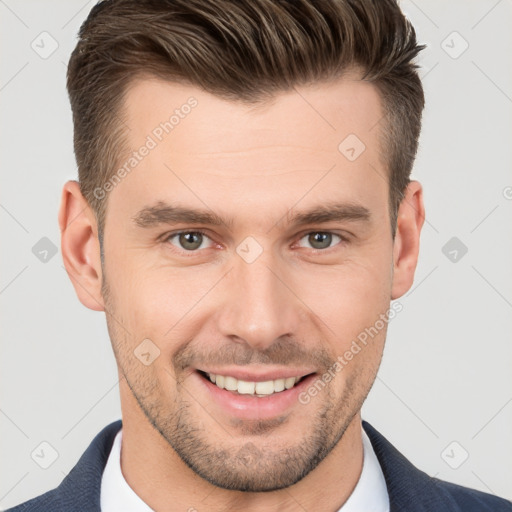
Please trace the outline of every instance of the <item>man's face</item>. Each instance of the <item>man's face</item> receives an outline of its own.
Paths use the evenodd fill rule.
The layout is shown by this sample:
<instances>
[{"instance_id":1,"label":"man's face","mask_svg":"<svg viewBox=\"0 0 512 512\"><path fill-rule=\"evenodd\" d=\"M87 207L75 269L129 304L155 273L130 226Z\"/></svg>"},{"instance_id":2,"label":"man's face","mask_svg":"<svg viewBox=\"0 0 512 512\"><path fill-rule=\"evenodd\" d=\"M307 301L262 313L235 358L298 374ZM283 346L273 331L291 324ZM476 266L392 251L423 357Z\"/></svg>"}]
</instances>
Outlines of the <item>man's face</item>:
<instances>
[{"instance_id":1,"label":"man's face","mask_svg":"<svg viewBox=\"0 0 512 512\"><path fill-rule=\"evenodd\" d=\"M347 352L360 333L373 326L389 308L393 275L393 244L389 219L387 174L378 143L378 121L383 115L377 90L369 83L345 79L332 84L303 88L277 96L271 105L255 109L218 98L194 88L152 80L136 81L125 99L130 153L146 145L152 148L109 194L104 237L104 287L108 326L119 368L128 385L120 390L124 407L131 399L132 415L155 427L190 468L213 484L230 490L265 491L293 485L316 467L333 449L351 423L359 418L359 410L371 387L381 359L386 328L381 328L341 370L334 370L335 377L305 404L298 399ZM309 375L292 388L261 397L218 388L205 374L229 376L224 385L237 386L234 377L250 382L239 389L250 391L257 382ZM213 214L219 223L176 217L173 207ZM296 222L297 215L319 209L339 212L338 218L309 218L305 224ZM177 110L179 119L168 133L157 128ZM272 389L262 384L254 388L260 395ZM192 96L198 102L191 108L182 108ZM354 135L367 147L358 157L361 148ZM120 167L133 155L122 155Z\"/></svg>"}]
</instances>

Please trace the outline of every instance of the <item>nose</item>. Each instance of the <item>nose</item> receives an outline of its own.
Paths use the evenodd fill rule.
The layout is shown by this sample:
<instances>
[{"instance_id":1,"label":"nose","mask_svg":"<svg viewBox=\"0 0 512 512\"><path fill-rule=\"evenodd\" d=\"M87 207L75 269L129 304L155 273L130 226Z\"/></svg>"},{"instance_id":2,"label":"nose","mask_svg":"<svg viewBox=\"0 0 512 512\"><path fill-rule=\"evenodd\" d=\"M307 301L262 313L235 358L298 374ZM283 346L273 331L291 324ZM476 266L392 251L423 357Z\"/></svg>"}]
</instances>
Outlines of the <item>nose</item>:
<instances>
[{"instance_id":1,"label":"nose","mask_svg":"<svg viewBox=\"0 0 512 512\"><path fill-rule=\"evenodd\" d=\"M220 310L217 311L218 327L222 335L240 343L244 343L256 350L265 350L281 337L295 335L300 325L302 303L295 295L289 283L290 279L285 271L269 253L265 252L256 260L250 264L235 254L233 258L233 268L228 274L223 288L225 294Z\"/></svg>"}]
</instances>

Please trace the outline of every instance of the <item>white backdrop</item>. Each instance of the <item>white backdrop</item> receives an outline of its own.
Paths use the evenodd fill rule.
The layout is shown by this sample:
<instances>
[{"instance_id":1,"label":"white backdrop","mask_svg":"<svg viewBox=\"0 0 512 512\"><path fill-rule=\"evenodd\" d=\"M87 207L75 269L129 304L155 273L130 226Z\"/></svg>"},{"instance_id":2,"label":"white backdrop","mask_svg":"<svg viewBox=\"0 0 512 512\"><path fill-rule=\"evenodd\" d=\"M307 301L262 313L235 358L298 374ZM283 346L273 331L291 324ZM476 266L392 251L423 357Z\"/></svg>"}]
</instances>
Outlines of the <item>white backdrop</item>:
<instances>
[{"instance_id":1,"label":"white backdrop","mask_svg":"<svg viewBox=\"0 0 512 512\"><path fill-rule=\"evenodd\" d=\"M419 40L429 45L419 60L427 99L420 149L413 176L424 184L427 215L415 285L401 300L404 310L391 322L383 361L378 378L363 409L363 418L374 424L413 463L431 475L512 499L512 137L512 31L512 0L404 0L401 7L416 27ZM79 28L94 2L73 1L0 0L0 73L1 167L0 214L2 237L0 288L1 326L0 393L0 506L6 508L55 487L71 469L97 432L110 422L121 417L116 368L103 313L89 311L79 303L61 261L57 215L62 183L77 176L72 147L72 120L65 87L66 66Z\"/></svg>"}]
</instances>

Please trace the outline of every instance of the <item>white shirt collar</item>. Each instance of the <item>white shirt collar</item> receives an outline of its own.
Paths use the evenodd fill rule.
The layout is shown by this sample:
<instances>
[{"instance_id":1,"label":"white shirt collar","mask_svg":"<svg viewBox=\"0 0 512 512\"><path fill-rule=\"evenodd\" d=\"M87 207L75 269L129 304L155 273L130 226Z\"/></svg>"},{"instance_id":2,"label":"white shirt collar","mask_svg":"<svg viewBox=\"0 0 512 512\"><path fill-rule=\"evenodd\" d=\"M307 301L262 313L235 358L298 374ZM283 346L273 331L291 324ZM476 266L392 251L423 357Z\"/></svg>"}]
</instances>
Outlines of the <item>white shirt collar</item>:
<instances>
[{"instance_id":1,"label":"white shirt collar","mask_svg":"<svg viewBox=\"0 0 512 512\"><path fill-rule=\"evenodd\" d=\"M354 490L348 499L338 512L389 512L389 498L383 473L370 441L363 428L362 433L364 457L362 473ZM151 508L141 499L127 483L122 473L120 461L122 434L122 428L116 436L102 476L100 500L102 512L154 512Z\"/></svg>"},{"instance_id":2,"label":"white shirt collar","mask_svg":"<svg viewBox=\"0 0 512 512\"><path fill-rule=\"evenodd\" d=\"M364 454L362 472L357 484L349 498L337 512L389 512L390 507L388 494L384 476L381 467L369 438L362 427L363 450Z\"/></svg>"},{"instance_id":3,"label":"white shirt collar","mask_svg":"<svg viewBox=\"0 0 512 512\"><path fill-rule=\"evenodd\" d=\"M122 434L122 427L116 436L102 476L100 496L100 504L101 512L154 512L135 492L129 485L122 474L120 461Z\"/></svg>"}]
</instances>

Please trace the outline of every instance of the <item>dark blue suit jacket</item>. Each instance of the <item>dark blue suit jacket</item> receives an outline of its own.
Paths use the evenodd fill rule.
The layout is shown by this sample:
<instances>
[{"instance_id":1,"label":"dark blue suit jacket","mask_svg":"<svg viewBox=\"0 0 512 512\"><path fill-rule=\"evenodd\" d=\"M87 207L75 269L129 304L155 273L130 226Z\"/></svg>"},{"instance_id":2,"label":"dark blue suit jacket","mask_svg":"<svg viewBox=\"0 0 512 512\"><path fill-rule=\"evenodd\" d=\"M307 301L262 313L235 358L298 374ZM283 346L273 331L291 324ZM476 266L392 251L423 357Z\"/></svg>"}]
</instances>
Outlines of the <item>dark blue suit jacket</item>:
<instances>
[{"instance_id":1,"label":"dark blue suit jacket","mask_svg":"<svg viewBox=\"0 0 512 512\"><path fill-rule=\"evenodd\" d=\"M432 478L414 466L368 423L363 421L363 426L370 439L385 476L390 500L390 512L512 512L512 502L484 493ZM94 439L71 471L57 488L8 510L7 512L100 512L100 494L102 474L116 435L122 425L121 419L105 427Z\"/></svg>"}]
</instances>

